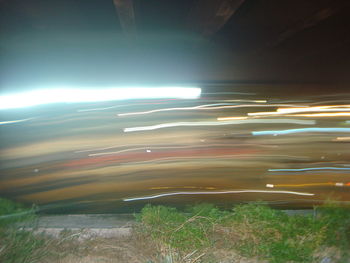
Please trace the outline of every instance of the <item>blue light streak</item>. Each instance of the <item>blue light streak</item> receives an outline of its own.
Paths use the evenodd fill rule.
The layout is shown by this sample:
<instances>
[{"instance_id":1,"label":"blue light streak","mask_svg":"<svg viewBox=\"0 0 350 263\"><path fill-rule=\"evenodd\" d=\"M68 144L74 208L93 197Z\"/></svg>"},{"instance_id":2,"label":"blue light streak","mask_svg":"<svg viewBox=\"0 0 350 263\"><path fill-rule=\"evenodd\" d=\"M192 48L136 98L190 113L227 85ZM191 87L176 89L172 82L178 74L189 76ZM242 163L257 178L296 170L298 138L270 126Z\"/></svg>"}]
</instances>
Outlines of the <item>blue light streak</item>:
<instances>
[{"instance_id":1,"label":"blue light streak","mask_svg":"<svg viewBox=\"0 0 350 263\"><path fill-rule=\"evenodd\" d=\"M312 168L308 168L292 169L268 169L268 171L273 172L277 172L284 171L289 172L305 171L322 170L350 170L350 168L340 167L316 167Z\"/></svg>"}]
</instances>

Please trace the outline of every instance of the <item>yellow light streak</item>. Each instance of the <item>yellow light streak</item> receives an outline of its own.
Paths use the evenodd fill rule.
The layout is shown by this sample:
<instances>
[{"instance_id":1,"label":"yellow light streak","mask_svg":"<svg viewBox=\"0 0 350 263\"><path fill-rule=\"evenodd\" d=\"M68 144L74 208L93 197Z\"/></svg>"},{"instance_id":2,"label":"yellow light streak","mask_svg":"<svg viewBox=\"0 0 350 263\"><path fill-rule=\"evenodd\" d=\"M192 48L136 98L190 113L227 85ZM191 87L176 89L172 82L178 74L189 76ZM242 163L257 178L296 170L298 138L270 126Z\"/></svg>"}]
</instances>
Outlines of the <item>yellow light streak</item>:
<instances>
[{"instance_id":1,"label":"yellow light streak","mask_svg":"<svg viewBox=\"0 0 350 263\"><path fill-rule=\"evenodd\" d=\"M348 141L349 140L350 142L350 137L338 137L334 140L341 141Z\"/></svg>"}]
</instances>

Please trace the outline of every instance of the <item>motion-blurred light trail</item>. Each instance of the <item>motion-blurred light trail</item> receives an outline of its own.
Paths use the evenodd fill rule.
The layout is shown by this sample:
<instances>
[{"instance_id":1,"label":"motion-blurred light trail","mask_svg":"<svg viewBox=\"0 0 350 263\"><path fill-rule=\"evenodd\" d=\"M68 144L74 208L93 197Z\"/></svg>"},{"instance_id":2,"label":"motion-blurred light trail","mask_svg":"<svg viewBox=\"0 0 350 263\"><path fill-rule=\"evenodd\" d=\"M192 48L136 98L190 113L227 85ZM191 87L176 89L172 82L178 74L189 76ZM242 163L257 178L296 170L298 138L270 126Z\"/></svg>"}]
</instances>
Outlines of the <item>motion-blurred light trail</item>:
<instances>
[{"instance_id":1,"label":"motion-blurred light trail","mask_svg":"<svg viewBox=\"0 0 350 263\"><path fill-rule=\"evenodd\" d=\"M324 106L317 106L301 108L279 108L278 107L277 112L289 113L306 112L321 112L340 111L348 111L350 107L350 105L326 105Z\"/></svg>"},{"instance_id":2,"label":"motion-blurred light trail","mask_svg":"<svg viewBox=\"0 0 350 263\"><path fill-rule=\"evenodd\" d=\"M127 152L139 151L150 152L155 150L159 150L184 149L193 149L200 148L219 147L232 147L231 145L225 144L207 144L203 145L199 145L179 146L158 146L144 147L130 148L117 151L109 152L95 153L87 155L90 157L105 155L109 155L113 154L114 155Z\"/></svg>"},{"instance_id":3,"label":"motion-blurred light trail","mask_svg":"<svg viewBox=\"0 0 350 263\"><path fill-rule=\"evenodd\" d=\"M299 129L295 129L279 130L256 131L254 131L253 130L252 135L256 136L265 135L281 135L297 133L317 132L318 133L330 133L334 132L345 133L350 133L350 128L303 128Z\"/></svg>"},{"instance_id":4,"label":"motion-blurred light trail","mask_svg":"<svg viewBox=\"0 0 350 263\"><path fill-rule=\"evenodd\" d=\"M4 121L0 122L0 125L12 124L17 123L25 122L31 120L36 119L34 116L33 118L29 118L17 120L8 121Z\"/></svg>"},{"instance_id":5,"label":"motion-blurred light trail","mask_svg":"<svg viewBox=\"0 0 350 263\"><path fill-rule=\"evenodd\" d=\"M76 111L78 112L83 112L98 111L102 111L110 109L124 107L129 106L127 105L118 105L114 106L106 107L98 108L84 109L80 109Z\"/></svg>"},{"instance_id":6,"label":"motion-blurred light trail","mask_svg":"<svg viewBox=\"0 0 350 263\"><path fill-rule=\"evenodd\" d=\"M176 192L153 195L141 197L129 198L125 198L122 200L126 202L131 201L146 200L150 199L154 199L168 196L183 195L204 195L227 194L248 193L261 193L282 194L289 194L296 195L309 196L313 196L316 194L310 193L301 192L289 191L277 191L257 190L233 190L231 191L217 191L189 192Z\"/></svg>"},{"instance_id":7,"label":"motion-blurred light trail","mask_svg":"<svg viewBox=\"0 0 350 263\"><path fill-rule=\"evenodd\" d=\"M311 167L313 168L308 168L290 169L268 169L268 171L275 172L285 171L288 172L308 171L319 170L350 170L350 168L342 167Z\"/></svg>"},{"instance_id":8,"label":"motion-blurred light trail","mask_svg":"<svg viewBox=\"0 0 350 263\"><path fill-rule=\"evenodd\" d=\"M145 87L123 87L119 88L101 88L97 89L81 88L62 88L40 89L0 96L0 109L9 109L26 107L54 103L67 103L90 102L96 102L120 100L141 99L158 99L162 98L189 99L196 99L200 97L201 89L194 87L159 87L155 88Z\"/></svg>"},{"instance_id":9,"label":"motion-blurred light trail","mask_svg":"<svg viewBox=\"0 0 350 263\"><path fill-rule=\"evenodd\" d=\"M266 184L266 187L270 188L279 187L303 187L320 186L328 186L326 185L333 186L341 186L345 185L342 183L326 182L324 183L314 183L296 184Z\"/></svg>"},{"instance_id":10,"label":"motion-blurred light trail","mask_svg":"<svg viewBox=\"0 0 350 263\"><path fill-rule=\"evenodd\" d=\"M218 103L216 104L209 104L201 105L190 107L183 107L165 108L146 111L140 112L121 113L116 115L120 116L124 116L141 115L154 113L158 112L175 111L197 110L214 110L223 109L236 108L257 107L266 107L287 106L294 106L296 105L279 104L243 104L223 103ZM266 103L266 101L251 101L257 103L261 103L265 102Z\"/></svg>"},{"instance_id":11,"label":"motion-blurred light trail","mask_svg":"<svg viewBox=\"0 0 350 263\"><path fill-rule=\"evenodd\" d=\"M350 137L338 137L334 140L339 141L350 141Z\"/></svg>"},{"instance_id":12,"label":"motion-blurred light trail","mask_svg":"<svg viewBox=\"0 0 350 263\"><path fill-rule=\"evenodd\" d=\"M350 112L337 112L333 113L321 113L305 114L294 114L288 116L305 117L335 117L350 116Z\"/></svg>"},{"instance_id":13,"label":"motion-blurred light trail","mask_svg":"<svg viewBox=\"0 0 350 263\"><path fill-rule=\"evenodd\" d=\"M349 111L350 105L331 105L327 106L315 106L311 107L305 106L296 107L288 108L279 108L275 111L271 112L256 112L248 113L249 116L259 116L280 115L284 115L296 113L307 112L338 112ZM350 116L348 115L343 115L346 116Z\"/></svg>"},{"instance_id":14,"label":"motion-blurred light trail","mask_svg":"<svg viewBox=\"0 0 350 263\"><path fill-rule=\"evenodd\" d=\"M187 122L165 123L156 125L139 127L124 128L124 132L147 131L151 130L155 130L165 128L177 127L190 126L214 126L229 125L233 125L253 123L272 123L270 124L277 123L307 125L314 125L316 122L313 120L307 120L285 119L242 119L244 120L239 119L238 120L226 121L219 122L215 121L211 121Z\"/></svg>"}]
</instances>

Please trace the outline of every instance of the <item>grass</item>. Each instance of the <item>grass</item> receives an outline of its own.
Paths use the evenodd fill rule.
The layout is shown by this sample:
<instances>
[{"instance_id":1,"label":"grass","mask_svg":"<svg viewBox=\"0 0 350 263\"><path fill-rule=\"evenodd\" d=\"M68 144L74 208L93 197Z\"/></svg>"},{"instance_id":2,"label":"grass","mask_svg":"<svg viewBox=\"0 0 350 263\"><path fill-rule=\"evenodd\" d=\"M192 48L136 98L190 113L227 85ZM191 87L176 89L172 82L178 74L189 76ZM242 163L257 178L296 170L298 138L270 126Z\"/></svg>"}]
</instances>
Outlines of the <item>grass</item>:
<instances>
[{"instance_id":1,"label":"grass","mask_svg":"<svg viewBox=\"0 0 350 263\"><path fill-rule=\"evenodd\" d=\"M5 227L16 222L27 220L31 220L31 219L35 218L35 207L28 208L21 204L7 199L1 198L0 199L0 227Z\"/></svg>"},{"instance_id":2,"label":"grass","mask_svg":"<svg viewBox=\"0 0 350 263\"><path fill-rule=\"evenodd\" d=\"M135 226L132 236L124 239L99 237L83 241L78 241L79 234L67 232L56 239L26 231L19 230L14 223L35 218L35 208L28 208L5 199L0 199L0 262L5 263L66 262L127 262L150 263L180 263L250 262L348 262L350 247L350 212L349 208L337 206L334 202L327 202L324 206L316 207L314 215L288 215L282 211L273 209L261 203L254 203L238 205L229 210L222 210L210 204L202 204L188 207L184 212L171 207L146 205L136 217L138 222Z\"/></svg>"},{"instance_id":3,"label":"grass","mask_svg":"<svg viewBox=\"0 0 350 263\"><path fill-rule=\"evenodd\" d=\"M5 263L29 263L36 262L45 256L48 253L45 249L46 243L44 238L39 236L35 236L30 232L16 229L15 223L22 221L29 221L35 219L35 207L27 208L22 205L0 197L0 262Z\"/></svg>"},{"instance_id":4,"label":"grass","mask_svg":"<svg viewBox=\"0 0 350 263\"><path fill-rule=\"evenodd\" d=\"M261 203L248 204L235 206L231 211L222 211L212 205L201 205L195 206L182 213L171 207L146 205L137 219L141 224L140 231L154 240L180 258L196 251L196 255L203 253L209 256L207 260L202 256L202 262L210 262L215 254L215 250L223 249L227 252L234 251L238 252L240 256L251 258L255 257L270 262L312 262L326 256L331 257L331 255L323 255L321 251L336 251L334 260L341 262L348 256L350 237L350 208L342 208L329 203L324 206L316 208L317 216L309 215L295 215L289 216L285 213L271 208Z\"/></svg>"}]
</instances>

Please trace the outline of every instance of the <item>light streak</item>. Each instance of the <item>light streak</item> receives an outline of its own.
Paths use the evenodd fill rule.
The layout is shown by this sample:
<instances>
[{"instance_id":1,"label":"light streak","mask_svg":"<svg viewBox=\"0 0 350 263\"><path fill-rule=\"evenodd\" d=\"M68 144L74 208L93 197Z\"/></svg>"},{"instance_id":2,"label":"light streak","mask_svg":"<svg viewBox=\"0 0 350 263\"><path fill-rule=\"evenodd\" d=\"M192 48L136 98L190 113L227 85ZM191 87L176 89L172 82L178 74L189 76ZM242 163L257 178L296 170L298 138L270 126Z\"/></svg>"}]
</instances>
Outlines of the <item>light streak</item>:
<instances>
[{"instance_id":1,"label":"light streak","mask_svg":"<svg viewBox=\"0 0 350 263\"><path fill-rule=\"evenodd\" d=\"M315 120L310 120L312 121L305 122L305 120L291 119L249 119L249 117L221 117L217 118L218 121L233 120L247 120L241 123L267 123L272 124L276 123L289 124L311 125L317 124Z\"/></svg>"},{"instance_id":2,"label":"light streak","mask_svg":"<svg viewBox=\"0 0 350 263\"><path fill-rule=\"evenodd\" d=\"M326 133L335 132L346 133L350 133L350 128L299 128L301 129L296 129L278 130L258 131L254 131L253 130L252 135L256 136L265 135L282 135L296 133L306 133L311 132Z\"/></svg>"},{"instance_id":3,"label":"light streak","mask_svg":"<svg viewBox=\"0 0 350 263\"><path fill-rule=\"evenodd\" d=\"M156 190L173 189L177 189L181 188L186 189L199 189L214 190L217 188L213 187L203 187L189 186L173 187L168 187L163 186L159 187L151 187L150 190Z\"/></svg>"},{"instance_id":4,"label":"light streak","mask_svg":"<svg viewBox=\"0 0 350 263\"><path fill-rule=\"evenodd\" d=\"M125 145L116 145L100 148L88 149L84 150L80 150L73 152L75 153L79 153L95 151L100 151L109 149L126 147L131 146L127 144ZM135 145L131 145L134 146L145 146L141 149L145 149L147 147L142 144L139 144Z\"/></svg>"},{"instance_id":5,"label":"light streak","mask_svg":"<svg viewBox=\"0 0 350 263\"><path fill-rule=\"evenodd\" d=\"M213 110L229 108L235 108L256 107L267 107L288 106L295 106L297 105L276 104L258 105L254 104L250 104L232 105L232 103L219 103L215 104L209 104L190 107L184 107L168 108L158 109L141 112L121 113L116 115L120 116L140 115L149 114L158 112L175 111L197 110Z\"/></svg>"},{"instance_id":6,"label":"light streak","mask_svg":"<svg viewBox=\"0 0 350 263\"><path fill-rule=\"evenodd\" d=\"M213 126L230 125L234 125L252 123L288 123L306 125L314 125L316 122L313 120L306 120L284 119L248 119L246 120L237 120L222 122L212 121L192 122L185 122L165 123L156 125L139 127L124 128L124 132L146 131L159 129L166 128L178 127L191 126Z\"/></svg>"},{"instance_id":7,"label":"light streak","mask_svg":"<svg viewBox=\"0 0 350 263\"><path fill-rule=\"evenodd\" d=\"M232 155L209 155L199 156L183 157L185 156L177 157L169 157L155 158L150 160L131 162L122 163L119 165L137 165L141 164L160 163L170 161L185 161L189 160L204 162L202 161L211 162L216 162L231 160L231 162L234 157L237 161L239 157L240 161L241 160L264 158L269 158L273 157L278 158L284 157L283 158L295 159L304 160L311 159L308 157L302 156L274 155L262 155L242 154L236 154ZM217 161L217 159L220 159L220 161Z\"/></svg>"},{"instance_id":8,"label":"light streak","mask_svg":"<svg viewBox=\"0 0 350 263\"><path fill-rule=\"evenodd\" d=\"M201 89L193 87L159 87L155 88L143 87L128 87L122 88L102 88L98 89L80 88L60 88L40 89L0 96L0 109L9 109L33 106L45 104L58 103L94 102L136 99L154 99L165 98L188 99L196 99L200 97Z\"/></svg>"},{"instance_id":9,"label":"light streak","mask_svg":"<svg viewBox=\"0 0 350 263\"><path fill-rule=\"evenodd\" d=\"M334 140L341 141L346 141L350 140L350 137L338 137Z\"/></svg>"},{"instance_id":10,"label":"light streak","mask_svg":"<svg viewBox=\"0 0 350 263\"><path fill-rule=\"evenodd\" d=\"M101 111L114 108L117 108L129 106L130 105L116 105L118 106L113 106L101 108L97 108L85 109L80 109L76 111L78 112L82 112L97 111Z\"/></svg>"},{"instance_id":11,"label":"light streak","mask_svg":"<svg viewBox=\"0 0 350 263\"><path fill-rule=\"evenodd\" d=\"M268 171L274 172L278 172L283 171L290 172L305 171L322 170L350 170L350 168L340 167L311 167L313 168L308 168L284 169L268 169Z\"/></svg>"},{"instance_id":12,"label":"light streak","mask_svg":"<svg viewBox=\"0 0 350 263\"><path fill-rule=\"evenodd\" d=\"M235 120L245 120L249 118L247 117L218 117L217 120L220 121Z\"/></svg>"},{"instance_id":13,"label":"light streak","mask_svg":"<svg viewBox=\"0 0 350 263\"><path fill-rule=\"evenodd\" d=\"M0 122L0 125L4 125L8 124L19 123L28 121L34 119L36 119L36 117L31 117L33 118L20 119L20 120L4 121Z\"/></svg>"},{"instance_id":14,"label":"light streak","mask_svg":"<svg viewBox=\"0 0 350 263\"><path fill-rule=\"evenodd\" d=\"M337 111L348 111L350 107L350 105L327 105L325 106L317 106L301 108L281 108L277 109L277 112L289 113L304 112L318 112Z\"/></svg>"},{"instance_id":15,"label":"light streak","mask_svg":"<svg viewBox=\"0 0 350 263\"><path fill-rule=\"evenodd\" d=\"M196 161L203 162L201 161L211 162L216 159L220 159L221 161L232 160L232 158L236 158L237 159L239 158L250 157L250 156L242 154L236 154L234 155L213 155L199 156L183 157L185 156L177 157L169 157L157 158L149 160L142 161L132 162L121 163L121 165L138 165L142 164L161 163L166 162L170 161L170 162L174 161L178 162L179 161ZM221 162L219 161L214 161L217 162Z\"/></svg>"},{"instance_id":16,"label":"light streak","mask_svg":"<svg viewBox=\"0 0 350 263\"><path fill-rule=\"evenodd\" d=\"M256 144L246 144L248 143L240 144L235 143L233 144L223 144L217 143L215 144L211 144L183 146L162 146L165 144L153 144L157 146L149 146L149 144L143 144L127 145L129 144L123 145L115 145L106 147L89 149L83 150L74 151L74 153L80 153L96 151L101 151L116 148L120 148L133 146L135 148L130 148L118 151L112 152L111 153L111 154L115 154L124 152L137 150L152 149L179 149L186 148L213 147L219 146L220 147L227 147L248 146L256 146ZM274 147L276 146L270 145L260 145L258 146L269 147ZM206 140L201 140L202 143ZM136 147L136 146L140 146L141 147ZM156 145L161 145L159 146Z\"/></svg>"},{"instance_id":17,"label":"light streak","mask_svg":"<svg viewBox=\"0 0 350 263\"><path fill-rule=\"evenodd\" d=\"M107 155L116 154L127 152L137 151L144 150L157 150L168 149L166 150L173 149L186 149L190 148L194 149L199 148L208 148L214 146L230 147L230 145L226 144L206 144L208 145L188 146L168 146L148 147L144 147L130 148L118 151L110 152L106 152L90 154L88 156L92 157L95 156Z\"/></svg>"},{"instance_id":18,"label":"light streak","mask_svg":"<svg viewBox=\"0 0 350 263\"><path fill-rule=\"evenodd\" d=\"M316 106L310 107L306 106L295 108L278 108L276 111L272 112L258 112L248 113L248 116L258 116L279 115L284 115L293 113L308 112L330 112L345 111L349 111L350 105L332 105L328 106ZM343 116L347 116L349 115L345 115Z\"/></svg>"},{"instance_id":19,"label":"light streak","mask_svg":"<svg viewBox=\"0 0 350 263\"><path fill-rule=\"evenodd\" d=\"M307 117L335 117L350 116L350 112L338 112L334 113L322 113L306 114L293 114L287 116Z\"/></svg>"},{"instance_id":20,"label":"light streak","mask_svg":"<svg viewBox=\"0 0 350 263\"><path fill-rule=\"evenodd\" d=\"M195 192L175 192L153 195L141 197L129 198L125 198L122 200L126 202L131 201L146 200L153 199L170 196L181 195L205 195L210 194L208 195L223 194L228 194L249 193L260 193L281 194L289 194L296 195L309 196L313 196L316 194L310 193L301 192L289 191L277 191L257 190L230 190L228 191L215 191L207 192L209 191Z\"/></svg>"},{"instance_id":21,"label":"light streak","mask_svg":"<svg viewBox=\"0 0 350 263\"><path fill-rule=\"evenodd\" d=\"M297 184L266 184L266 187L270 188L279 187L301 187L318 186L323 186L327 185L334 186L343 186L343 183L325 182L327 183L315 183Z\"/></svg>"}]
</instances>

